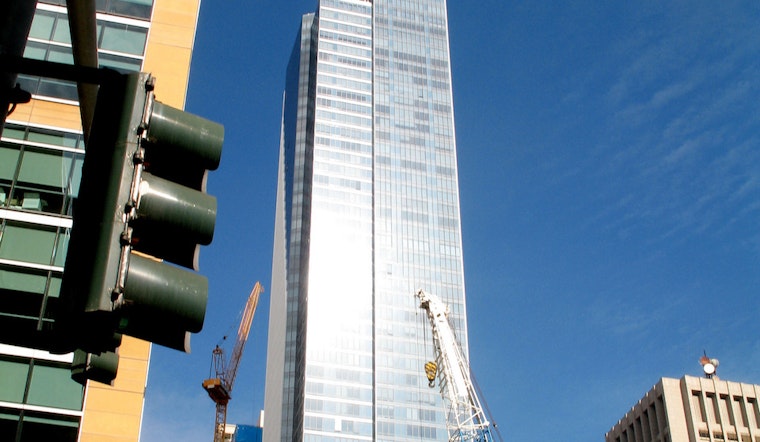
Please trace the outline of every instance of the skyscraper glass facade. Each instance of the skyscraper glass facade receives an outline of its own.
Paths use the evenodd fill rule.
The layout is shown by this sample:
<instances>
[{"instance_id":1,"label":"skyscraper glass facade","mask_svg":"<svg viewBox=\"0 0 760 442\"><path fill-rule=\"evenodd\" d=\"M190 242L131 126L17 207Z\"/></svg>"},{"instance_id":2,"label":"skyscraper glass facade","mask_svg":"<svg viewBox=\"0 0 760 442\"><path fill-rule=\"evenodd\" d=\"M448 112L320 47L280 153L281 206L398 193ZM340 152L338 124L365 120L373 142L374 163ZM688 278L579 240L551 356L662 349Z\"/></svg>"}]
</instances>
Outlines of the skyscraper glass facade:
<instances>
[{"instance_id":1,"label":"skyscraper glass facade","mask_svg":"<svg viewBox=\"0 0 760 442\"><path fill-rule=\"evenodd\" d=\"M445 0L321 0L316 13L305 15L288 70L284 103L280 173L274 255L264 438L268 441L448 440L439 391L429 388L423 372L424 361L434 358L429 326L415 301L414 293L419 288L438 295L447 302L462 345L466 348L466 321L457 171L446 9Z\"/></svg>"}]
</instances>

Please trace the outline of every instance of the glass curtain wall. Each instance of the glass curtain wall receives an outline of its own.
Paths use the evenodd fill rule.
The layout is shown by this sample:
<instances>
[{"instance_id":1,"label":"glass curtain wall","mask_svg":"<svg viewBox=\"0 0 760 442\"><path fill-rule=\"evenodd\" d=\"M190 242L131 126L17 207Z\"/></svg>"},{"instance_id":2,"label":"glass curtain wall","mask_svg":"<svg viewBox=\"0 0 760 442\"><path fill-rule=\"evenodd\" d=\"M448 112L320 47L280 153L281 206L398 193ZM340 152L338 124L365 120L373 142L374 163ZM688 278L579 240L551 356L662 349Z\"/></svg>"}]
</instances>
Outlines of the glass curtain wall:
<instances>
[{"instance_id":1,"label":"glass curtain wall","mask_svg":"<svg viewBox=\"0 0 760 442\"><path fill-rule=\"evenodd\" d=\"M325 433L340 434L334 440L372 440L373 365L372 286L372 139L371 51L372 36L370 3L333 0L321 0L318 14L318 47L316 65L316 90L307 313L305 395L303 431L305 441L322 441Z\"/></svg>"},{"instance_id":2,"label":"glass curtain wall","mask_svg":"<svg viewBox=\"0 0 760 442\"><path fill-rule=\"evenodd\" d=\"M414 295L420 289L437 295L448 304L459 339L466 350L466 321L457 170L446 8L445 0L396 0L374 2L374 232L375 268L374 289L377 440L448 440L439 388L430 388L422 370L426 361L434 359L430 326Z\"/></svg>"},{"instance_id":3,"label":"glass curtain wall","mask_svg":"<svg viewBox=\"0 0 760 442\"><path fill-rule=\"evenodd\" d=\"M447 301L453 321L466 352L465 303L458 188L446 10L445 0L321 0L317 13L304 16L300 34L289 65L283 113L282 159L286 281L286 325L270 329L270 348L284 334L281 441L448 440L440 391L429 387L422 367L434 357L430 327L413 294L421 288Z\"/></svg>"},{"instance_id":4,"label":"glass curtain wall","mask_svg":"<svg viewBox=\"0 0 760 442\"><path fill-rule=\"evenodd\" d=\"M280 424L281 440L300 440L303 423L303 414L296 411L303 408L304 392L306 312L310 215L310 208L313 146L314 107L313 84L315 80L314 63L316 55L315 14L308 14L303 17L301 29L288 66L283 114L283 134L281 150L281 161L284 165L284 201L278 201L277 208L284 207L284 213L278 212L278 216L283 216L285 225L284 244L275 244L285 249L285 274L281 275L286 281L283 286L286 292L286 324L276 332L272 329L277 321L270 321L270 343L279 332L284 342L284 365L275 364L276 370L283 370L282 394L273 406L281 406L281 420ZM267 426L267 431L272 432L271 426ZM268 359L272 359L270 347ZM279 301L272 299L272 305ZM269 411L270 417L276 413ZM274 256L280 255L275 251Z\"/></svg>"},{"instance_id":5,"label":"glass curtain wall","mask_svg":"<svg viewBox=\"0 0 760 442\"><path fill-rule=\"evenodd\" d=\"M83 387L70 379L70 367L61 357L58 361L19 356L0 355L0 432L0 439L11 441L35 441L42 440L75 441L77 437L83 397Z\"/></svg>"},{"instance_id":6,"label":"glass curtain wall","mask_svg":"<svg viewBox=\"0 0 760 442\"><path fill-rule=\"evenodd\" d=\"M299 43L291 61L284 113L284 152L286 168L288 307L282 429L282 440L323 440L324 435L339 433L345 437L330 440L372 440L372 350L372 211L371 4L367 2L323 0L317 15L304 16Z\"/></svg>"},{"instance_id":7,"label":"glass curtain wall","mask_svg":"<svg viewBox=\"0 0 760 442\"><path fill-rule=\"evenodd\" d=\"M0 144L0 327L6 335L16 336L18 345L35 346L35 339L45 338L34 331L46 331L53 320L68 243L72 203L78 194L78 188L84 154L84 146L80 133L7 123Z\"/></svg>"},{"instance_id":8,"label":"glass curtain wall","mask_svg":"<svg viewBox=\"0 0 760 442\"><path fill-rule=\"evenodd\" d=\"M152 0L130 1L105 1L101 0L97 2L98 12L119 11L119 14L97 14L97 42L99 62L101 66L124 72L139 71L142 64L149 27L149 20L152 7ZM26 58L69 64L74 64L65 1L41 0L37 8L24 54ZM75 83L61 80L24 75L20 75L18 81L23 89L33 94L75 103L78 99Z\"/></svg>"}]
</instances>

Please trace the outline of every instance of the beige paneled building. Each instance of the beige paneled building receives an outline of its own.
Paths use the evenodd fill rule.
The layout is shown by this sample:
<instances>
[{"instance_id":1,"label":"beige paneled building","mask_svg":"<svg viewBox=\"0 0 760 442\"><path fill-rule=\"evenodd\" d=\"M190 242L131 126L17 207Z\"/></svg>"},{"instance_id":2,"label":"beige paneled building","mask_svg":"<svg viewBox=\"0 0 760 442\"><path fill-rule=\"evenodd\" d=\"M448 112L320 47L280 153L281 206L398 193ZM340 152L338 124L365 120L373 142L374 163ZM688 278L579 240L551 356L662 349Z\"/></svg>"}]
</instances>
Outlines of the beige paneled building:
<instances>
[{"instance_id":1,"label":"beige paneled building","mask_svg":"<svg viewBox=\"0 0 760 442\"><path fill-rule=\"evenodd\" d=\"M30 103L21 105L8 117L0 146L0 323L17 331L20 336L30 335L55 320L55 311L71 225L71 205L77 196L84 148L75 84L51 79L20 75L19 84L34 95ZM72 355L55 355L25 347L0 344L0 441L139 441L151 347L150 343L125 336L121 347L118 376L112 386L90 382L84 387L69 379ZM184 108L200 0L97 0L97 42L100 66L125 71L146 71L156 76L156 95L162 102L177 108ZM24 57L72 64L66 0L39 0Z\"/></svg>"},{"instance_id":2,"label":"beige paneled building","mask_svg":"<svg viewBox=\"0 0 760 442\"><path fill-rule=\"evenodd\" d=\"M681 379L663 378L604 436L607 442L760 442L760 410L757 405L760 394L760 385L755 385L721 380L717 376L707 377L685 376Z\"/></svg>"}]
</instances>

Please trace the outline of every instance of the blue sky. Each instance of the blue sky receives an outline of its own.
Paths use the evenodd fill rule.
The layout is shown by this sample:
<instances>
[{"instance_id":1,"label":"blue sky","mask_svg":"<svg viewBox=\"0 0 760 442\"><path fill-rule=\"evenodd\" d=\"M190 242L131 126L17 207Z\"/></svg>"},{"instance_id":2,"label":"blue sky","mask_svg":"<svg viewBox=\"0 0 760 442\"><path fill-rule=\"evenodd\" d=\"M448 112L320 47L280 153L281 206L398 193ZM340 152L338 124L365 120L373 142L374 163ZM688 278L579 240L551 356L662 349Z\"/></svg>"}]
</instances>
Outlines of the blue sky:
<instances>
[{"instance_id":1,"label":"blue sky","mask_svg":"<svg viewBox=\"0 0 760 442\"><path fill-rule=\"evenodd\" d=\"M471 366L505 440L603 441L604 433L662 376L699 375L702 351L722 361L717 374L726 380L760 383L760 129L760 3L749 1L538 2L488 1L449 3L449 17L470 341ZM202 6L187 103L188 110L225 124L226 138L221 168L209 176L209 191L220 199L215 241L201 252L201 270L210 277L210 299L204 331L194 337L190 356L154 346L148 384L142 441L210 441L215 408L199 384L209 373L212 348L226 334L234 334L241 309L256 279L269 288L280 113L285 68L302 13L313 11L316 1L275 1L225 2L206 0ZM263 404L269 292L263 293L229 407L228 422L254 423Z\"/></svg>"}]
</instances>

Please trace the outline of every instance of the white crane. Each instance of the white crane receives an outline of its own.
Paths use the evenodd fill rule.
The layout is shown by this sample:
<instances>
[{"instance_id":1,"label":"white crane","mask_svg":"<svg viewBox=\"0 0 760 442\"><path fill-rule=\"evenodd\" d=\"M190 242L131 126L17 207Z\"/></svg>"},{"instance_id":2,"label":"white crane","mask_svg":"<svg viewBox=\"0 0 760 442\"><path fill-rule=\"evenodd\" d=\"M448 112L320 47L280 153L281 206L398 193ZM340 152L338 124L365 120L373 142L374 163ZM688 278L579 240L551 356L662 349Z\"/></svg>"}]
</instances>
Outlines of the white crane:
<instances>
[{"instance_id":1,"label":"white crane","mask_svg":"<svg viewBox=\"0 0 760 442\"><path fill-rule=\"evenodd\" d=\"M420 302L420 307L426 311L431 324L436 356L436 362L427 362L425 369L431 388L438 376L440 391L447 409L447 428L450 441L494 442L490 423L473 384L468 363L455 336L454 331L448 319L448 307L436 296L419 290L416 294Z\"/></svg>"}]
</instances>

